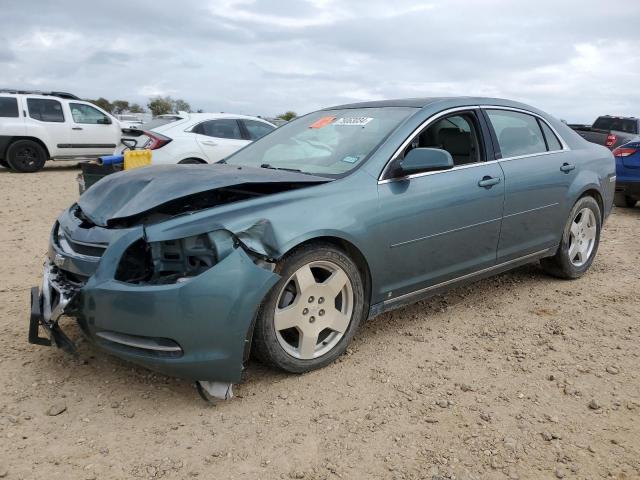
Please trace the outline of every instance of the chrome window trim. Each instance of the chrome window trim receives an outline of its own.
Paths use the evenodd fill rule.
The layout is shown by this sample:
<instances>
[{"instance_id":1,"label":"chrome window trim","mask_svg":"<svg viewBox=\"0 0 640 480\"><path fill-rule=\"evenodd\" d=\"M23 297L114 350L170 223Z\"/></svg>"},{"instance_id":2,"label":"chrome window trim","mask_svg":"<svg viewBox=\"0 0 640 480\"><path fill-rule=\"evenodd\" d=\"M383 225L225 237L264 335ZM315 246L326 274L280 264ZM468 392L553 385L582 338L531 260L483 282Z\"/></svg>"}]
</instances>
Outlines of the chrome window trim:
<instances>
[{"instance_id":1,"label":"chrome window trim","mask_svg":"<svg viewBox=\"0 0 640 480\"><path fill-rule=\"evenodd\" d=\"M480 107L483 110L500 110L513 111L517 113L527 114L539 119L545 123L557 137L563 148L560 150L556 150L518 156L507 157L500 159L503 160L545 154L556 153L564 151L569 151L570 149L568 145L564 139L557 131L546 119L537 113L515 107L484 105ZM543 136L544 132L542 132Z\"/></svg>"},{"instance_id":2,"label":"chrome window trim","mask_svg":"<svg viewBox=\"0 0 640 480\"><path fill-rule=\"evenodd\" d=\"M387 162L378 178L378 185L383 184L417 178L429 175L445 173L461 169L474 167L507 161L552 154L567 152L571 150L565 140L549 122L540 115L533 112L515 107L500 106L494 105L472 105L470 106L454 107L437 113L428 118L415 128L403 143L396 150ZM400 177L388 178L384 178L388 171L390 164L397 159L398 155L408 146L419 133L431 123L444 116L457 112L471 110L504 110L531 115L539 119L545 123L557 137L563 147L562 149L508 157L488 161L455 166L452 169L418 173Z\"/></svg>"}]
</instances>

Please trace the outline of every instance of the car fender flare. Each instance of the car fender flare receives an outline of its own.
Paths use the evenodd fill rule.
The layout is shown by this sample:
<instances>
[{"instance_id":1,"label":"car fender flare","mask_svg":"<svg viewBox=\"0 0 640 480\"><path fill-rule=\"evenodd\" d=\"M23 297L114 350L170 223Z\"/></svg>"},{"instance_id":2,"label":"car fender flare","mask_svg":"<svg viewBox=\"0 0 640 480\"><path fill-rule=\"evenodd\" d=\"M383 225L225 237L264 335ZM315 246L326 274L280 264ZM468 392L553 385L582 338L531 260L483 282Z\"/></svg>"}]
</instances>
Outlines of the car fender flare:
<instances>
[{"instance_id":1,"label":"car fender flare","mask_svg":"<svg viewBox=\"0 0 640 480\"><path fill-rule=\"evenodd\" d=\"M598 177L595 173L583 170L579 172L573 180L568 190L567 198L566 213L567 215L575 203L588 192L596 192L595 199L600 206L602 219L604 220L605 212L605 207L604 202L606 197Z\"/></svg>"},{"instance_id":2,"label":"car fender flare","mask_svg":"<svg viewBox=\"0 0 640 480\"><path fill-rule=\"evenodd\" d=\"M18 136L12 136L5 142L7 143L3 142L4 146L4 150L0 154L0 158L5 158L8 148L12 144L16 141L23 140L29 140L34 142L40 145L44 149L47 161L51 158L49 150L46 144L40 139L36 137L28 136L22 136L16 135Z\"/></svg>"},{"instance_id":3,"label":"car fender flare","mask_svg":"<svg viewBox=\"0 0 640 480\"><path fill-rule=\"evenodd\" d=\"M311 231L290 239L283 244L279 246L279 256L275 259L279 259L287 253L299 246L305 243L316 240L319 241L334 238L348 243L358 250L361 255L366 259L366 256L362 247L356 238L343 231L330 229L323 229L321 230Z\"/></svg>"}]
</instances>

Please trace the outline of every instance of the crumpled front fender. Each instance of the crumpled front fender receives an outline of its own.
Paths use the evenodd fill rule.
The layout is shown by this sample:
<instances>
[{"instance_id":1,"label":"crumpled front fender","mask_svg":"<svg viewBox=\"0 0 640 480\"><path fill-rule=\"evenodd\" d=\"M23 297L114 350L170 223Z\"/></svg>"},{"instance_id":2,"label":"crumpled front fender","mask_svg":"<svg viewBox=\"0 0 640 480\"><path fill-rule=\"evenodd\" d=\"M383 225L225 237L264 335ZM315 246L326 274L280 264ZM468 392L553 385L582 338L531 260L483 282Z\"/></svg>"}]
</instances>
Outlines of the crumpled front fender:
<instances>
[{"instance_id":1,"label":"crumpled front fender","mask_svg":"<svg viewBox=\"0 0 640 480\"><path fill-rule=\"evenodd\" d=\"M120 357L166 374L197 380L225 381L234 383L240 381L247 347L254 322L261 302L280 277L276 274L256 264L242 248L235 248L231 253L209 270L186 282L167 285L133 285L96 275L82 290L80 313L80 322L92 338L102 347ZM134 336L167 338L175 341L182 349L183 355L178 358L165 358L128 348L101 338L98 332L114 332Z\"/></svg>"}]
</instances>

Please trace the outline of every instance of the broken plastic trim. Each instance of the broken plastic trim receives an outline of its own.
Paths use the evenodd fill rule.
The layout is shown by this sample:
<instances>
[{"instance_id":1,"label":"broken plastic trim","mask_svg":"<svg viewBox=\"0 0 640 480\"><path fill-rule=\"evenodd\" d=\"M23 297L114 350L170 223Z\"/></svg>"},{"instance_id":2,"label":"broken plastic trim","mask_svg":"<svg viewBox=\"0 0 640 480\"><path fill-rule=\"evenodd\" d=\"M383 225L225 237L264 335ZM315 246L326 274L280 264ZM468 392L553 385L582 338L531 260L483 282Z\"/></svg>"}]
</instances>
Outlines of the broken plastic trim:
<instances>
[{"instance_id":1,"label":"broken plastic trim","mask_svg":"<svg viewBox=\"0 0 640 480\"><path fill-rule=\"evenodd\" d=\"M230 400L233 396L233 384L229 383L212 381L196 381L196 387L198 392L203 399L208 402L214 404L219 400Z\"/></svg>"}]
</instances>

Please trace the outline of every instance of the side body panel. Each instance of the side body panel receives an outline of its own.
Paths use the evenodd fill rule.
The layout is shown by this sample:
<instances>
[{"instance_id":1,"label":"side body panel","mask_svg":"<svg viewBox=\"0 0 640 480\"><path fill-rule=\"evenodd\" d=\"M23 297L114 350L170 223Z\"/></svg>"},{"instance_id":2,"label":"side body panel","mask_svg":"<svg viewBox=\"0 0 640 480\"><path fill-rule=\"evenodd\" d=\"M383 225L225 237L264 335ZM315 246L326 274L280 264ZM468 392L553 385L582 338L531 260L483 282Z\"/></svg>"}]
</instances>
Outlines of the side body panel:
<instances>
[{"instance_id":1,"label":"side body panel","mask_svg":"<svg viewBox=\"0 0 640 480\"><path fill-rule=\"evenodd\" d=\"M213 163L218 161L230 155L250 143L250 141L242 139L233 139L212 137L200 134L192 134L196 136L196 141L205 155L208 162Z\"/></svg>"},{"instance_id":2,"label":"side body panel","mask_svg":"<svg viewBox=\"0 0 640 480\"><path fill-rule=\"evenodd\" d=\"M474 164L467 168L458 168L410 179L382 183L378 186L379 196L379 222L372 233L388 249L386 254L387 270L378 293L391 298L476 270L488 267L495 263L504 199L504 180L501 169L496 162ZM485 177L500 178L500 183L489 188L479 187L477 183Z\"/></svg>"},{"instance_id":3,"label":"side body panel","mask_svg":"<svg viewBox=\"0 0 640 480\"><path fill-rule=\"evenodd\" d=\"M80 123L76 122L71 112L69 102L64 103L65 116L68 120L70 124L69 146L72 152L72 155L94 157L113 154L116 148L120 143L120 139L122 134L119 122L114 118L94 105L88 105L97 110L110 119L112 123L108 124L98 124ZM84 102L74 101L71 103L82 104L86 104Z\"/></svg>"}]
</instances>

